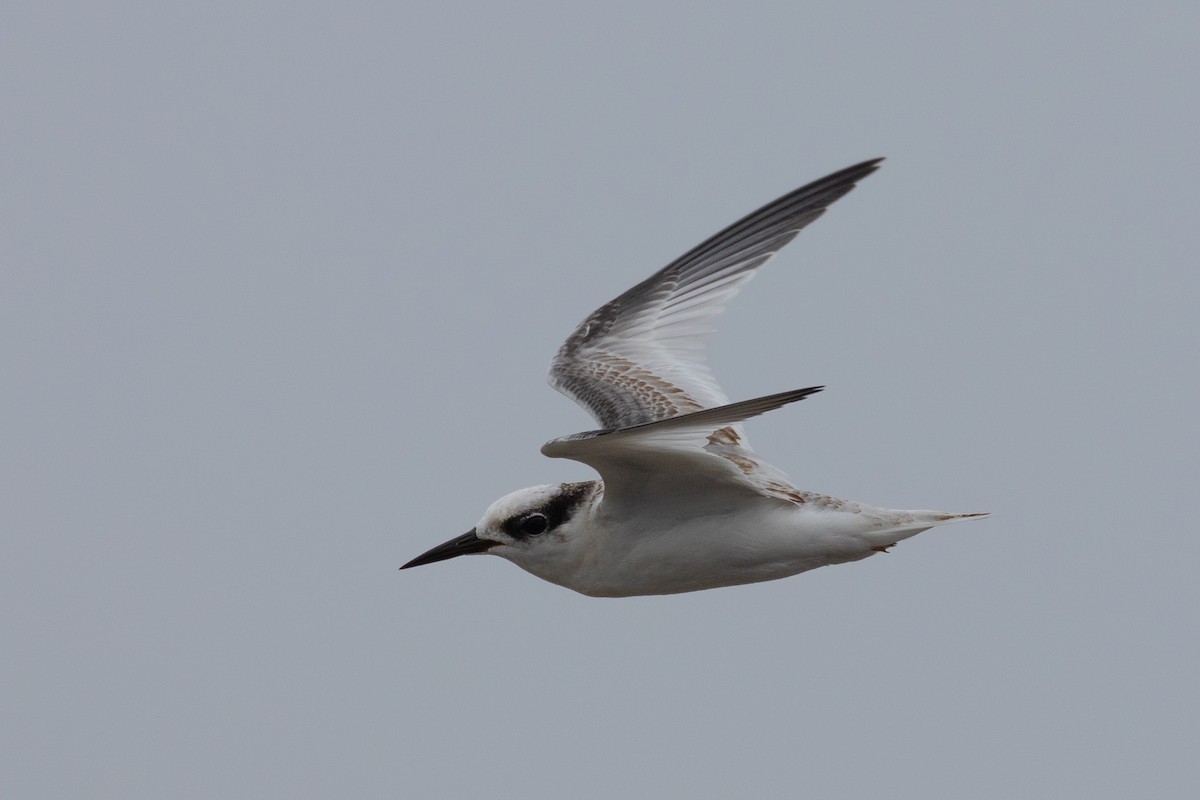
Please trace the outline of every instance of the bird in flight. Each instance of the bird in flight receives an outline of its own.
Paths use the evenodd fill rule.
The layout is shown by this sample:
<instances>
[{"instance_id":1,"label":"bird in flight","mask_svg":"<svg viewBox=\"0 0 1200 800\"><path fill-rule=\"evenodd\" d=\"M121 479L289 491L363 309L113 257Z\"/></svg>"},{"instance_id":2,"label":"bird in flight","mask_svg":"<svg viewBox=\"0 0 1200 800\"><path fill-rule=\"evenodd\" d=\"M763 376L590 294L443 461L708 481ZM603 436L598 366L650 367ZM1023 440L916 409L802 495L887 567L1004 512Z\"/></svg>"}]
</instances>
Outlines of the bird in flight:
<instances>
[{"instance_id":1,"label":"bird in flight","mask_svg":"<svg viewBox=\"0 0 1200 800\"><path fill-rule=\"evenodd\" d=\"M741 422L822 391L819 385L730 404L707 364L703 339L711 321L764 263L880 165L876 158L842 170L793 191L732 224L588 316L564 342L550 365L549 384L590 412L600 429L554 439L541 448L543 455L580 461L599 473L600 480L535 486L512 492L493 503L473 529L422 554L400 568L405 569L469 554L497 554L542 579L587 595L611 597L678 593L778 579L823 566L865 559L936 525L988 516L923 510L889 510L795 488L781 471L760 459L748 445Z\"/></svg>"}]
</instances>

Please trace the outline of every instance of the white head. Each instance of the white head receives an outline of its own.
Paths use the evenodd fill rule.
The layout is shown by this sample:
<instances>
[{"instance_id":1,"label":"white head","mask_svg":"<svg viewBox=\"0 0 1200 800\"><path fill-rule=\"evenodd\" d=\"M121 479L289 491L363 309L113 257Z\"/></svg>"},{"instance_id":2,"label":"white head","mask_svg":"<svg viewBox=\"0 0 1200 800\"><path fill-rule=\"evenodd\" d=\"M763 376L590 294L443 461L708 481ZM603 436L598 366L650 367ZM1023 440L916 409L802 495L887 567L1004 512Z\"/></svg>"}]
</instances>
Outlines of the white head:
<instances>
[{"instance_id":1,"label":"white head","mask_svg":"<svg viewBox=\"0 0 1200 800\"><path fill-rule=\"evenodd\" d=\"M404 569L469 554L487 553L502 556L541 578L557 583L573 571L584 551L579 534L600 485L597 480L579 483L541 485L515 491L494 502L472 530L432 549L404 565Z\"/></svg>"}]
</instances>

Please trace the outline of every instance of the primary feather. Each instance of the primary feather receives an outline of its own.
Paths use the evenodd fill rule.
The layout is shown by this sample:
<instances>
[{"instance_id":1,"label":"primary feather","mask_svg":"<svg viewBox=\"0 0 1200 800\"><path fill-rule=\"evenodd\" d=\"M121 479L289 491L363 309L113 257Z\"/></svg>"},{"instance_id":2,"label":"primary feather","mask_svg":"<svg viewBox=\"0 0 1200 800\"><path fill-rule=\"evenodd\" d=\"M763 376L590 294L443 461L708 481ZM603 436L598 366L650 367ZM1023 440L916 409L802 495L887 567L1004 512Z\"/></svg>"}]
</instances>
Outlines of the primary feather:
<instances>
[{"instance_id":1,"label":"primary feather","mask_svg":"<svg viewBox=\"0 0 1200 800\"><path fill-rule=\"evenodd\" d=\"M876 171L882 159L872 159L832 174L789 193L732 224L588 316L565 341L551 363L549 384L585 408L603 428L617 428L649 422L728 403L727 397L708 367L703 338L710 330L709 324L754 272L826 210L829 205L853 189L857 182Z\"/></svg>"}]
</instances>

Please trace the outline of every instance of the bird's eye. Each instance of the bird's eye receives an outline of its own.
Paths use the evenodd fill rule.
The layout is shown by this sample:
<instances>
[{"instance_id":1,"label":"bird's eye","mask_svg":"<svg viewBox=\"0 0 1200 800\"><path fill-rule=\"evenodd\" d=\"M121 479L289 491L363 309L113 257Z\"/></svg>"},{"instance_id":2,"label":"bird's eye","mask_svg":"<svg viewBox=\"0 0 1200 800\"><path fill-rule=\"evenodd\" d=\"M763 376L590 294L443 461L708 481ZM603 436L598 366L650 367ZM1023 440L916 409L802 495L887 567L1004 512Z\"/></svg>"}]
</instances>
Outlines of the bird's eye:
<instances>
[{"instance_id":1,"label":"bird's eye","mask_svg":"<svg viewBox=\"0 0 1200 800\"><path fill-rule=\"evenodd\" d=\"M549 525L548 519L544 514L538 513L534 513L522 519L519 526L521 531L524 535L538 535L543 533L548 529Z\"/></svg>"}]
</instances>

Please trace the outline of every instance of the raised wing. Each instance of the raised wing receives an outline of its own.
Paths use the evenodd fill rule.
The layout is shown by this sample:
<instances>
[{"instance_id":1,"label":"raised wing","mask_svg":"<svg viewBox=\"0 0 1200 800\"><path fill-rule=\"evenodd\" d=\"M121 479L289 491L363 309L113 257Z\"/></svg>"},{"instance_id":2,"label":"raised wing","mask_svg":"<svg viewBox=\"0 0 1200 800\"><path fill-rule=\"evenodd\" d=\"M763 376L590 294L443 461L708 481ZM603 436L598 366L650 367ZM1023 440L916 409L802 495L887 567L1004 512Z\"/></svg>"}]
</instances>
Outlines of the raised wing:
<instances>
[{"instance_id":1,"label":"raised wing","mask_svg":"<svg viewBox=\"0 0 1200 800\"><path fill-rule=\"evenodd\" d=\"M707 365L703 338L711 320L766 261L861 180L876 170L881 159L874 159L840 171L791 192L723 230L634 287L595 311L577 327L552 360L549 378L551 385L586 409L603 428L616 429L662 420L729 402Z\"/></svg>"},{"instance_id":2,"label":"raised wing","mask_svg":"<svg viewBox=\"0 0 1200 800\"><path fill-rule=\"evenodd\" d=\"M541 453L550 457L567 458L587 464L600 472L604 486L603 506L607 512L620 515L625 507L637 507L641 515L658 504L673 508L687 507L695 511L713 511L732 503L742 503L748 495L780 496L759 474L760 470L770 475L778 474L771 466L759 463L749 451L713 443L717 433L744 420L818 393L824 387L809 387L621 428L585 432L555 439L542 446Z\"/></svg>"}]
</instances>

